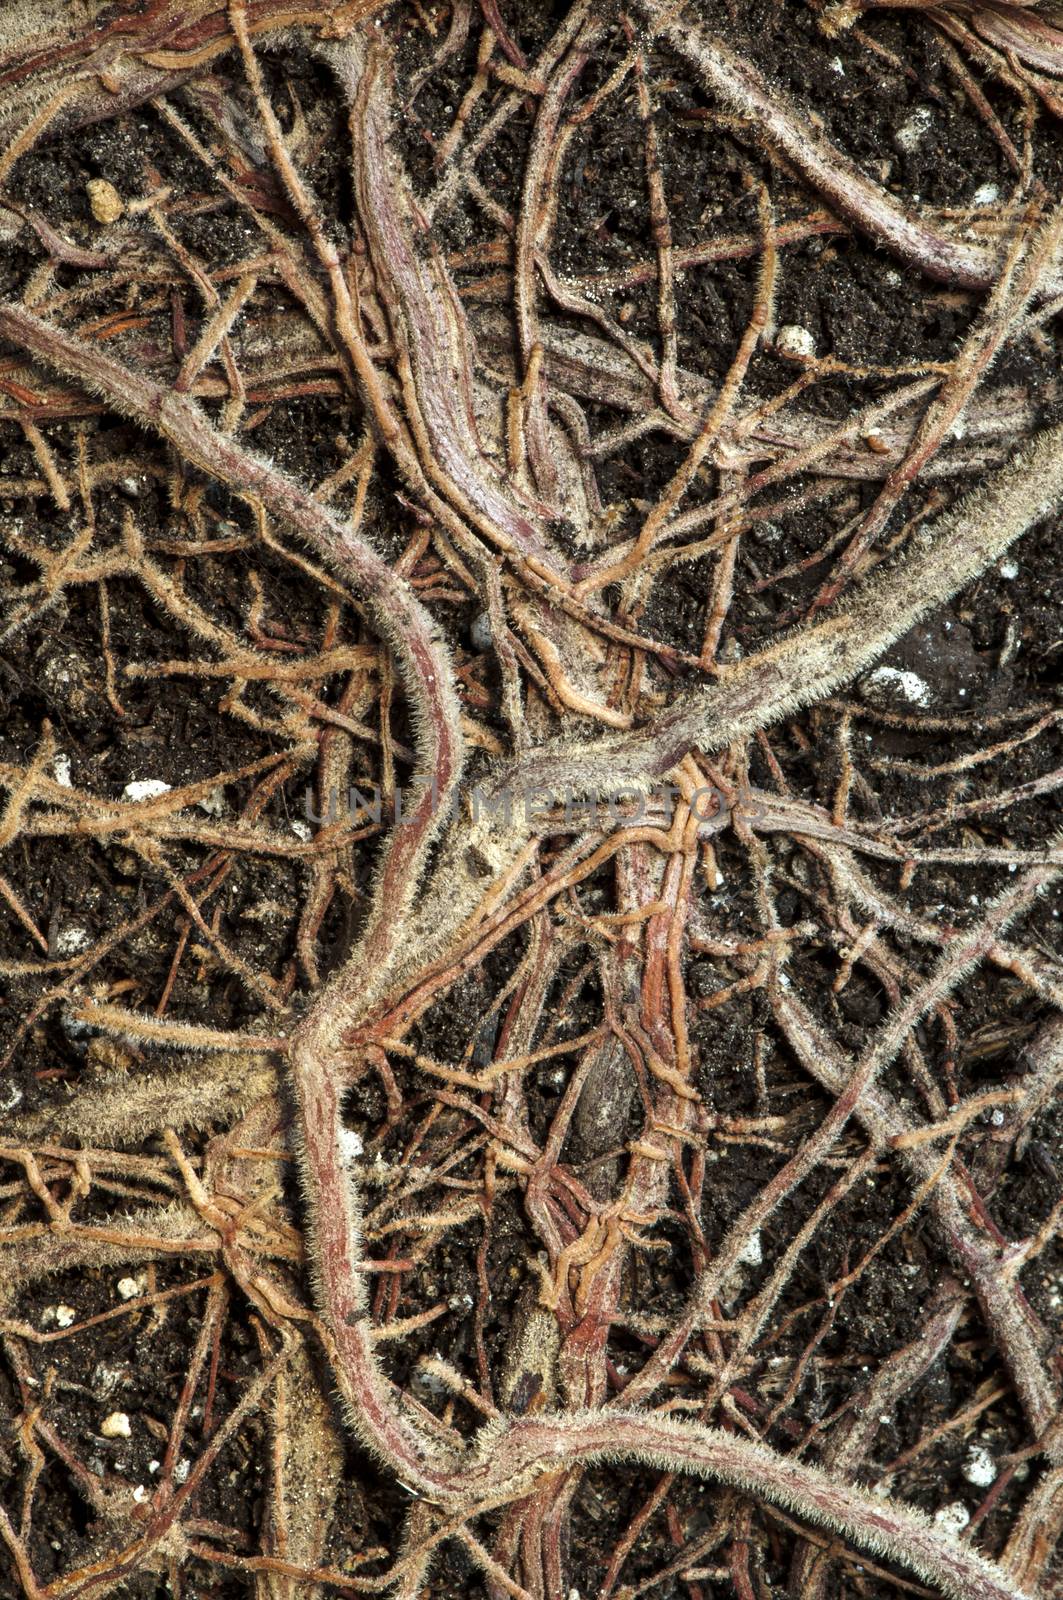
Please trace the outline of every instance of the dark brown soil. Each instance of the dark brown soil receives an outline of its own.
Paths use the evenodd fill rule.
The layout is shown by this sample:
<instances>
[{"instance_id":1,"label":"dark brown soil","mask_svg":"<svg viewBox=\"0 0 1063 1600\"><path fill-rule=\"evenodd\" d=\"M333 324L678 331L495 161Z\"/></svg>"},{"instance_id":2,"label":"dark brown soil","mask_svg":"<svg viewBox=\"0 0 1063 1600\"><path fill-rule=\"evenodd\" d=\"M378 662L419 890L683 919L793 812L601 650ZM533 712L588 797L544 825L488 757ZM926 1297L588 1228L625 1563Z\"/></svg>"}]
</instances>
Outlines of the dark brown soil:
<instances>
[{"instance_id":1,"label":"dark brown soil","mask_svg":"<svg viewBox=\"0 0 1063 1600\"><path fill-rule=\"evenodd\" d=\"M1006 793L1063 766L1059 724L995 761L923 782L906 769L955 761L1028 726L1030 708L1059 704L1063 601L1057 523L1049 521L884 659L924 685L917 713L869 682L779 727L751 751L752 781L831 808L843 721L866 781L853 790L850 817L890 822ZM98 586L65 589L0 657L1 759L29 763L49 722L74 786L113 799L137 779L180 785L253 763L285 742L221 709L226 679L130 674L128 668L189 659L189 636L137 581L107 582L114 684L106 682ZM990 184L1007 198L1015 183L996 140L959 86L930 17L903 10L871 14L855 32L827 39L805 0L698 0L695 10L819 117L833 141L893 192L926 208L965 208ZM766 1440L784 1450L851 1400L867 1373L917 1334L945 1271L941 1243L925 1210L894 1231L856 1283L831 1304L828 1290L890 1230L912 1199L903 1171L885 1159L841 1201L800 1261L742 1384L764 1415L812 1338L816 1352ZM47 1345L15 1340L56 1433L99 1481L152 1485L196 1338L202 1292ZM951 360L980 303L922 279L856 234L811 238L784 253L775 321L807 328L818 350L864 368ZM973 1513L985 1495L962 1474L973 1441L999 1461L1031 1444L1021 1407L974 1307L947 1352L881 1425L867 1478L969 1409L897 1473L890 1492L931 1511L957 1501ZM43 957L13 911L0 905L0 1032L19 1043L0 1085L1 1122L60 1106L118 1073L166 1075L181 1057L111 1040L73 1019L78 996L47 997L63 973L23 970ZM768 180L779 217L806 212L815 200L724 118L666 50L653 57L665 184L676 246L756 229L755 185ZM446 1301L446 1313L389 1351L389 1372L405 1387L421 1354L439 1353L470 1375L478 1358L471 1311L485 1270L491 1296L480 1332L492 1370L502 1362L512 1311L533 1274L526 1218L512 1193L499 1199L484 1260L479 1228L454 1229L420 1272L403 1280L400 1316ZM85 182L103 175L125 196L143 192L148 168L177 194L204 196L204 173L147 107L44 143L12 173L8 193L82 247L96 247ZM0 869L58 959L154 906L167 883L124 839L21 837ZM625 100L573 141L566 162L551 261L571 278L651 255L643 198L641 126ZM789 1147L830 1109L773 1030L766 996L755 990L696 1015L696 1088L718 1118L785 1116ZM195 932L167 992L181 916L171 905L96 963L80 990L152 1013L165 992L171 1019L240 1031L264 1026L261 1003ZM809 557L874 497L877 484L839 479L832 499L788 509L806 482L796 479L743 545L723 655L752 652L814 598L827 564L761 588L758 580ZM1005 970L985 965L950 1005L951 1034L931 1015L916 1036L954 1101L1022 1081L1025 1049L1052 1010ZM47 423L47 441L62 475L75 483L80 442L92 460L143 464L95 500L105 547L130 507L149 542L189 537L168 490L166 452L112 414ZM213 931L254 971L293 976L296 1006L307 985L295 965L295 917L309 880L301 861L236 855L210 910ZM987 1114L965 1132L961 1154L1009 1241L1036 1234L1060 1196L1062 1111L1049 1105L1018 1153ZM755 262L690 268L681 278L680 366L717 384L724 378L754 302ZM315 190L325 212L349 220L342 117L329 76L292 41L262 52L276 104L305 110ZM334 472L362 429L354 403L322 393L269 404L250 440L307 484ZM568 1572L579 1595L595 1594L609 1553L656 1478L638 1469L594 1468L574 1504ZM44 495L27 502L3 486L40 472L29 442L5 416L0 473L0 572L13 597L38 575L25 543L61 549L71 523ZM100 1529L75 1476L49 1448L35 1493L31 1556L41 1585L93 1555ZM369 1546L391 1546L409 1497L350 1445L323 1566L342 1569ZM255 1543L270 1471L266 1418L258 1414L226 1448L195 1500L195 1516ZM809 940L787 968L793 986L854 1055L890 1005L865 967L836 995L837 951ZM410 1042L436 1060L458 1061L526 948L519 933L424 1015ZM786 1156L774 1143L710 1138L702 1226L710 1250ZM429 77L396 138L415 180L429 186L433 155L475 70L478 26L463 51ZM1063 788L910 836L942 846L1039 847L1060 830ZM686 446L654 432L600 464L600 492L631 531L681 461ZM252 564L273 638L299 645L321 640L323 590L287 560L256 547ZM33 1329L55 1328L54 1307L71 1305L79 1321L115 1309L119 1265L56 1271L28 1285L9 1315ZM692 1280L680 1211L657 1227L658 1248L634 1254L628 1297L649 1318L675 1315ZM648 635L696 654L714 557L671 568L638 622ZM921 868L905 901L911 913L963 925L1005 885L1007 867ZM246 545L185 562L185 593L237 633L256 599ZM395 1063L407 1113L390 1131L379 1080L367 1076L350 1095L349 1122L373 1154L399 1161L433 1091ZM1027 394L1038 426L1058 407L1059 336L1055 324L1004 352L987 383ZM743 844L728 833L716 840L720 886L701 891L700 923L745 938L756 907ZM248 227L233 206L205 202L169 222L212 269L249 253ZM258 1336L237 1292L215 1360L217 1415L229 1412L262 1362ZM359 929L376 846L370 837L351 856L351 893L337 895L320 932L322 971L337 966ZM793 1532L788 1519L762 1512L754 1527L756 1596L786 1597ZM518 112L478 169L493 201L517 208L529 122ZM23 1472L17 1363L0 1374L0 1477L16 1520ZM809 1215L841 1168L829 1167L777 1211L746 1294ZM813 916L822 881L780 847L774 869L778 911L788 926ZM1063 1258L1054 1239L1021 1278L1031 1306L1059 1340ZM1057 979L1063 893L1043 894L1008 939L1042 954ZM980 1548L998 1553L1042 1465L1023 1462L977 1529ZM370 537L392 558L409 542L410 519L385 476L374 485ZM533 60L566 7L537 0L501 4L513 37ZM527 1083L531 1137L543 1138L566 1082L564 1059L545 1063ZM635 338L657 339L654 282L602 297ZM483 1591L472 1561L447 1544L424 1591L436 1600ZM193 1560L179 1581L196 1600L251 1592L251 1576ZM270 798L264 820L295 839L312 773L306 762ZM43 252L22 226L0 254L3 295L21 295ZM889 388L889 380L856 378L816 388L811 408L838 417ZM1063 187L1063 134L1044 112L1033 143L1036 175L1051 196ZM442 250L467 253L496 232L472 199L447 216ZM711 1493L683 1480L670 1492L677 1526L692 1540L715 1516ZM635 1547L623 1580L635 1584L671 1559L667 1524L659 1517ZM459 664L475 662L472 599L434 608ZM158 318L111 341L121 359L166 371ZM204 535L223 541L247 520L222 489L204 485ZM602 998L592 971L567 998L561 1038L593 1026ZM878 1597L902 1592L886 1577L835 1564L830 1595ZM782 392L794 371L767 349L753 359L747 392L766 398ZM407 76L429 58L416 10L391 18ZM1021 141L1023 102L972 67L1003 127ZM701 1000L735 979L710 957L688 955L688 991ZM436 1160L464 1136L464 1117L439 1106L424 1149ZM674 1580L651 1591L660 1596L733 1594L729 1579ZM98 1187L78 1208L81 1223L120 1216L122 1195ZM884 1085L920 1117L930 1114L902 1062ZM171 1593L165 1562L126 1580L135 1596ZM175 1259L154 1268L159 1291L191 1281L201 1268ZM608 53L587 66L581 94L604 82L621 49L612 33ZM506 737L490 663L481 723ZM614 1335L611 1358L640 1362L646 1343L631 1331ZM897 132L925 107L932 131L905 152ZM132 1438L103 1439L99 1420L113 1410L132 1417ZM255 780L226 788L223 817L238 817ZM610 904L606 874L584 886L584 910ZM21 1167L5 1157L4 1204L21 1190ZM189 872L205 852L174 845L170 865ZM273 718L277 702L252 684L245 704ZM898 939L915 972L930 970L927 950ZM189 1450L205 1442L201 1395L192 1412ZM867 875L895 893L896 869L870 862ZM468 290L490 270L470 260L455 277ZM0 1598L23 1592L0 1555ZM557 974L555 1004L579 971L578 960ZM622 419L588 405L592 433ZM195 330L202 307L188 288L181 308ZM691 505L716 493L711 478L692 491ZM59 266L55 285L78 282L78 270ZM854 1131L839 1152L850 1160L862 1146ZM38 1219L25 1203L10 1224Z\"/></svg>"}]
</instances>

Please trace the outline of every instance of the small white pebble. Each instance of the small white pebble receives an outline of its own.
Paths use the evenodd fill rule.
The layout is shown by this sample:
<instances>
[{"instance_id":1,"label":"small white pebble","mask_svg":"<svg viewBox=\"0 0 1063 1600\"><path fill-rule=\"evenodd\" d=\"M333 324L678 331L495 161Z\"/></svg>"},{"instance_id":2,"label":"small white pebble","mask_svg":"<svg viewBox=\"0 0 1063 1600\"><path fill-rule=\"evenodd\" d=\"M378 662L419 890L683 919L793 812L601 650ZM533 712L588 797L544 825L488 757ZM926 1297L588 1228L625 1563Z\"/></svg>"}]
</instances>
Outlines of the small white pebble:
<instances>
[{"instance_id":1,"label":"small white pebble","mask_svg":"<svg viewBox=\"0 0 1063 1600\"><path fill-rule=\"evenodd\" d=\"M23 1090L15 1084L10 1084L0 1090L0 1112L8 1112L14 1109L24 1098Z\"/></svg>"},{"instance_id":2,"label":"small white pebble","mask_svg":"<svg viewBox=\"0 0 1063 1600\"><path fill-rule=\"evenodd\" d=\"M148 1472L155 1475L160 1469L161 1463L158 1458L152 1458L148 1464Z\"/></svg>"},{"instance_id":3,"label":"small white pebble","mask_svg":"<svg viewBox=\"0 0 1063 1600\"><path fill-rule=\"evenodd\" d=\"M811 332L805 327L798 325L784 325L777 333L775 343L775 352L786 359L805 362L815 358L815 343Z\"/></svg>"},{"instance_id":4,"label":"small white pebble","mask_svg":"<svg viewBox=\"0 0 1063 1600\"><path fill-rule=\"evenodd\" d=\"M78 927L70 927L59 932L54 939L53 945L55 954L62 957L67 957L87 948L91 942L90 936L85 929Z\"/></svg>"},{"instance_id":5,"label":"small white pebble","mask_svg":"<svg viewBox=\"0 0 1063 1600\"><path fill-rule=\"evenodd\" d=\"M948 1534L958 1535L970 1522L970 1512L961 1502L953 1502L939 1509L934 1515L934 1523Z\"/></svg>"},{"instance_id":6,"label":"small white pebble","mask_svg":"<svg viewBox=\"0 0 1063 1600\"><path fill-rule=\"evenodd\" d=\"M755 1266L761 1264L763 1260L763 1251L760 1231L758 1230L752 1233L737 1257L739 1263Z\"/></svg>"},{"instance_id":7,"label":"small white pebble","mask_svg":"<svg viewBox=\"0 0 1063 1600\"><path fill-rule=\"evenodd\" d=\"M72 788L72 773L70 757L62 751L55 755L53 762L53 769L55 780L61 787Z\"/></svg>"},{"instance_id":8,"label":"small white pebble","mask_svg":"<svg viewBox=\"0 0 1063 1600\"><path fill-rule=\"evenodd\" d=\"M979 206L987 206L996 203L1000 198L1000 188L995 184L990 182L981 185L972 196L972 204Z\"/></svg>"},{"instance_id":9,"label":"small white pebble","mask_svg":"<svg viewBox=\"0 0 1063 1600\"><path fill-rule=\"evenodd\" d=\"M998 568L999 575L1007 581L1012 581L1018 577L1020 569L1019 564L1014 558L1008 557L999 563Z\"/></svg>"},{"instance_id":10,"label":"small white pebble","mask_svg":"<svg viewBox=\"0 0 1063 1600\"><path fill-rule=\"evenodd\" d=\"M149 799L156 798L170 791L172 786L160 779L147 779L143 780L135 780L126 785L123 791L124 797L134 802L138 802Z\"/></svg>"},{"instance_id":11,"label":"small white pebble","mask_svg":"<svg viewBox=\"0 0 1063 1600\"><path fill-rule=\"evenodd\" d=\"M836 57L832 58L829 64L831 71L840 76L845 76L845 69L840 57Z\"/></svg>"},{"instance_id":12,"label":"small white pebble","mask_svg":"<svg viewBox=\"0 0 1063 1600\"><path fill-rule=\"evenodd\" d=\"M308 823L300 819L295 819L290 822L290 828L293 833L303 841L308 842L313 838L312 829Z\"/></svg>"},{"instance_id":13,"label":"small white pebble","mask_svg":"<svg viewBox=\"0 0 1063 1600\"><path fill-rule=\"evenodd\" d=\"M916 673L887 666L880 666L867 675L861 682L861 691L867 699L883 701L900 701L913 705L926 706L930 697L929 687Z\"/></svg>"},{"instance_id":14,"label":"small white pebble","mask_svg":"<svg viewBox=\"0 0 1063 1600\"><path fill-rule=\"evenodd\" d=\"M360 1135L356 1132L346 1128L342 1128L339 1135L339 1145L344 1159L351 1160L361 1156L364 1151L364 1144Z\"/></svg>"},{"instance_id":15,"label":"small white pebble","mask_svg":"<svg viewBox=\"0 0 1063 1600\"><path fill-rule=\"evenodd\" d=\"M490 618L486 611L481 611L474 618L470 626L470 639L474 649L480 652L484 652L491 648L493 637Z\"/></svg>"},{"instance_id":16,"label":"small white pebble","mask_svg":"<svg viewBox=\"0 0 1063 1600\"><path fill-rule=\"evenodd\" d=\"M149 1491L145 1485L135 1485L132 1491L132 1497L135 1503L142 1504L148 1500L149 1496Z\"/></svg>"},{"instance_id":17,"label":"small white pebble","mask_svg":"<svg viewBox=\"0 0 1063 1600\"><path fill-rule=\"evenodd\" d=\"M42 1314L42 1322L46 1323L54 1321L59 1328L66 1328L72 1325L76 1319L77 1313L73 1307L65 1304L59 1304L53 1307L46 1307Z\"/></svg>"},{"instance_id":18,"label":"small white pebble","mask_svg":"<svg viewBox=\"0 0 1063 1600\"><path fill-rule=\"evenodd\" d=\"M979 1443L972 1443L962 1470L964 1478L970 1483L978 1487L988 1487L996 1480L997 1468L994 1458L986 1447Z\"/></svg>"},{"instance_id":19,"label":"small white pebble","mask_svg":"<svg viewBox=\"0 0 1063 1600\"><path fill-rule=\"evenodd\" d=\"M100 1424L99 1433L106 1438L130 1438L132 1433L129 1415L123 1412L115 1411L104 1418Z\"/></svg>"},{"instance_id":20,"label":"small white pebble","mask_svg":"<svg viewBox=\"0 0 1063 1600\"><path fill-rule=\"evenodd\" d=\"M130 1300L136 1298L143 1292L145 1285L144 1279L136 1277L123 1277L116 1283L116 1292L121 1300Z\"/></svg>"},{"instance_id":21,"label":"small white pebble","mask_svg":"<svg viewBox=\"0 0 1063 1600\"><path fill-rule=\"evenodd\" d=\"M210 816L215 817L221 816L225 809L225 794L222 786L215 786L208 795L197 802L198 808Z\"/></svg>"},{"instance_id":22,"label":"small white pebble","mask_svg":"<svg viewBox=\"0 0 1063 1600\"><path fill-rule=\"evenodd\" d=\"M993 1126L999 1127L1004 1125L1005 1119L1005 1113L999 1106L992 1111L990 1120Z\"/></svg>"},{"instance_id":23,"label":"small white pebble","mask_svg":"<svg viewBox=\"0 0 1063 1600\"><path fill-rule=\"evenodd\" d=\"M929 107L924 106L916 108L894 134L894 145L905 153L910 153L919 145L929 132L933 119L933 114Z\"/></svg>"},{"instance_id":24,"label":"small white pebble","mask_svg":"<svg viewBox=\"0 0 1063 1600\"><path fill-rule=\"evenodd\" d=\"M90 1037L94 1031L89 1023L72 1015L68 1011L60 1012L59 1022L61 1029L68 1039L83 1048L83 1041Z\"/></svg>"},{"instance_id":25,"label":"small white pebble","mask_svg":"<svg viewBox=\"0 0 1063 1600\"><path fill-rule=\"evenodd\" d=\"M179 1460L174 1468L173 1475L174 1481L178 1484L184 1484L188 1479L191 1469L191 1463L188 1458L183 1458Z\"/></svg>"}]
</instances>

